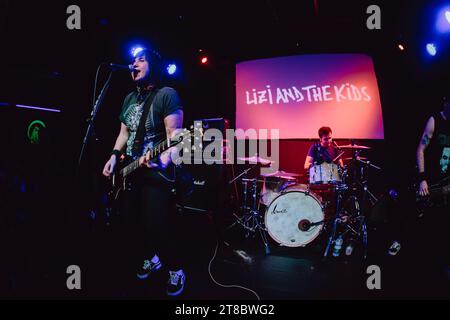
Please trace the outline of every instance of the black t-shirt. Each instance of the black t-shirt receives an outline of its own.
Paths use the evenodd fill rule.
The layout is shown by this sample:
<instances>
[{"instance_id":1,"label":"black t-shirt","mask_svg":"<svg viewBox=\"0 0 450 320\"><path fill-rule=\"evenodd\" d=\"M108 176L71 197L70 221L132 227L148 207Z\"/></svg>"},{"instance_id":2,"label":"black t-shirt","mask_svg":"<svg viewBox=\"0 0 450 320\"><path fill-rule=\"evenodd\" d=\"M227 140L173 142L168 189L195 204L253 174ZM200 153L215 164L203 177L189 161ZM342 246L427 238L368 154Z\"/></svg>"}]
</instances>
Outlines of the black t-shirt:
<instances>
[{"instance_id":1,"label":"black t-shirt","mask_svg":"<svg viewBox=\"0 0 450 320\"><path fill-rule=\"evenodd\" d=\"M164 118L182 108L181 102L177 93L173 88L167 87L162 87L156 94L150 107L145 124L145 130L141 153L133 156L143 156L147 151L158 143L166 139L166 132L164 122ZM126 154L133 157L132 151L137 131L144 108L145 103L149 103L149 99L144 98L141 102L141 98L137 91L133 91L125 98L120 116L119 117L120 121L126 125L129 130L129 136L126 149ZM145 97L150 96L147 93Z\"/></svg>"},{"instance_id":2,"label":"black t-shirt","mask_svg":"<svg viewBox=\"0 0 450 320\"><path fill-rule=\"evenodd\" d=\"M433 116L435 123L435 127L433 136L427 149L425 155L426 165L425 170L431 183L435 183L442 179L450 176L450 120L445 120L439 112Z\"/></svg>"},{"instance_id":3,"label":"black t-shirt","mask_svg":"<svg viewBox=\"0 0 450 320\"><path fill-rule=\"evenodd\" d=\"M315 142L310 148L307 155L313 158L313 163L316 164L321 164L325 162L330 163L339 155L339 152L336 147L332 146L331 148L325 148L320 145L320 142Z\"/></svg>"}]
</instances>

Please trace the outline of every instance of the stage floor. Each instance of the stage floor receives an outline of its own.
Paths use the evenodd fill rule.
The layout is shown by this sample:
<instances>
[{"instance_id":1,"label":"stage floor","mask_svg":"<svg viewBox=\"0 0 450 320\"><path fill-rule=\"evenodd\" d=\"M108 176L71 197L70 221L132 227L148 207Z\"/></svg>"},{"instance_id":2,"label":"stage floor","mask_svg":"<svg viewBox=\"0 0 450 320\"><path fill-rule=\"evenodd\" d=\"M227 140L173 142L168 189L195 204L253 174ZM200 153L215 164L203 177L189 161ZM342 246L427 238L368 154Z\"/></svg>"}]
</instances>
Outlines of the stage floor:
<instances>
[{"instance_id":1,"label":"stage floor","mask_svg":"<svg viewBox=\"0 0 450 320\"><path fill-rule=\"evenodd\" d=\"M270 241L271 254L266 255L259 238L247 238L239 226L224 234L225 245L221 240L216 257L211 263L211 273L216 281L224 285L236 285L248 288L256 292L262 300L366 299L415 299L450 298L449 281L445 279L445 272L431 261L424 259L420 251L420 246L416 246L413 241L403 247L397 256L388 256L387 245L378 239L379 235L372 234L372 243L367 261L363 262L357 250L349 257L329 258L325 263L321 259L323 248L320 243L303 248L291 248L281 247ZM145 281L137 280L134 267L121 256L114 244L116 235L107 227L87 223L69 231L53 229L16 227L14 235L10 236L9 258L1 269L2 298L18 298L107 299L147 299L151 300L168 299L165 294L165 285L167 281L167 271L162 269ZM186 291L176 299L197 300L257 300L254 294L240 288L225 288L213 283L208 268L217 246L216 234L208 217L185 217L186 241L180 248L187 246ZM79 265L82 272L82 290L71 291L66 288L66 268L70 265ZM368 290L366 283L369 276L366 271L368 265L378 265L381 271L381 290ZM36 239L32 243L20 239Z\"/></svg>"}]
</instances>

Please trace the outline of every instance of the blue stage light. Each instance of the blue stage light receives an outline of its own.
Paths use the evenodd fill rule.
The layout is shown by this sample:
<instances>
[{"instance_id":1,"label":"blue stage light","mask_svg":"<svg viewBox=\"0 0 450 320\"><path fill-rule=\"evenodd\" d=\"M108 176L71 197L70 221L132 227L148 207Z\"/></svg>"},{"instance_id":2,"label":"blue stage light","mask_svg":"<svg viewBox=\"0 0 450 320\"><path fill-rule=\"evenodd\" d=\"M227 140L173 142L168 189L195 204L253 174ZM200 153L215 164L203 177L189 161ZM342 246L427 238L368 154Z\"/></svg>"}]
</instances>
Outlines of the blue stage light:
<instances>
[{"instance_id":1,"label":"blue stage light","mask_svg":"<svg viewBox=\"0 0 450 320\"><path fill-rule=\"evenodd\" d=\"M441 33L449 33L450 31L450 6L445 6L438 11L436 23L436 30Z\"/></svg>"},{"instance_id":2,"label":"blue stage light","mask_svg":"<svg viewBox=\"0 0 450 320\"><path fill-rule=\"evenodd\" d=\"M437 48L435 44L433 43L428 43L426 46L427 51L429 55L434 56L437 54Z\"/></svg>"},{"instance_id":3,"label":"blue stage light","mask_svg":"<svg viewBox=\"0 0 450 320\"><path fill-rule=\"evenodd\" d=\"M138 54L144 50L144 48L140 46L135 46L137 47L133 47L131 51L132 56L135 58Z\"/></svg>"},{"instance_id":4,"label":"blue stage light","mask_svg":"<svg viewBox=\"0 0 450 320\"><path fill-rule=\"evenodd\" d=\"M176 74L175 73L177 69L177 66L174 64L169 64L167 67L167 73L170 75Z\"/></svg>"}]
</instances>

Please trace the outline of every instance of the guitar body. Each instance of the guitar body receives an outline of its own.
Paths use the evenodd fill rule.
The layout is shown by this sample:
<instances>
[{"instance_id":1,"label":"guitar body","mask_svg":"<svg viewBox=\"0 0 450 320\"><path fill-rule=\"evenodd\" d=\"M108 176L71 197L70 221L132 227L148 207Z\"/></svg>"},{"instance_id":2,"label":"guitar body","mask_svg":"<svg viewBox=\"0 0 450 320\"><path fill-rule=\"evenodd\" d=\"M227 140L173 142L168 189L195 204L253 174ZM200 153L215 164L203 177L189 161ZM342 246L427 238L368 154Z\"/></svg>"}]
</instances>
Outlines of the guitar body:
<instances>
[{"instance_id":1,"label":"guitar body","mask_svg":"<svg viewBox=\"0 0 450 320\"><path fill-rule=\"evenodd\" d=\"M108 203L112 204L111 207L113 207L115 203L119 200L121 196L124 192L132 190L132 176L124 176L120 174L121 170L133 161L128 157L124 157L126 158L120 160L114 173L111 178L111 187L107 194L108 198Z\"/></svg>"},{"instance_id":2,"label":"guitar body","mask_svg":"<svg viewBox=\"0 0 450 320\"><path fill-rule=\"evenodd\" d=\"M124 192L131 191L133 187L133 183L135 179L135 172L139 169L146 169L141 167L139 159L134 160L129 157L125 157L120 159L116 169L112 177L112 181L111 190L107 193L108 197L108 207L114 208L116 203ZM201 138L203 134L202 124L198 122L196 129L192 126L189 130L185 129L179 134L168 140L167 139L158 144L146 153L147 161L155 161L164 152L170 148L175 147L185 149L186 145L190 148L193 134L197 138ZM148 169L151 176L156 176L163 181L171 183L175 182L175 174L169 174L163 170ZM141 175L146 176L148 172L140 172Z\"/></svg>"},{"instance_id":3,"label":"guitar body","mask_svg":"<svg viewBox=\"0 0 450 320\"><path fill-rule=\"evenodd\" d=\"M435 184L429 186L429 196L420 196L416 191L416 202L420 215L422 215L429 209L436 207L448 206L449 199L450 195L450 183L448 178L447 178Z\"/></svg>"}]
</instances>

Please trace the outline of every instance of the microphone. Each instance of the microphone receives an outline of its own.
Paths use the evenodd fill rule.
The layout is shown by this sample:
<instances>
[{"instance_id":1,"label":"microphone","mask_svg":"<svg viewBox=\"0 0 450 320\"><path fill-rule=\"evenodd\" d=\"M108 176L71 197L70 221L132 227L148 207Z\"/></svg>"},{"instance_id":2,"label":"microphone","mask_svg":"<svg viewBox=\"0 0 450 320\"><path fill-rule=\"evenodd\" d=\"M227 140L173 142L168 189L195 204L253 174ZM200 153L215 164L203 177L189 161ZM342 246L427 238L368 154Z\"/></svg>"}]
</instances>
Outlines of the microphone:
<instances>
[{"instance_id":1,"label":"microphone","mask_svg":"<svg viewBox=\"0 0 450 320\"><path fill-rule=\"evenodd\" d=\"M333 143L336 148L340 150L340 148L334 140L333 139Z\"/></svg>"},{"instance_id":2,"label":"microphone","mask_svg":"<svg viewBox=\"0 0 450 320\"><path fill-rule=\"evenodd\" d=\"M116 71L124 71L131 72L135 70L135 69L131 64L129 65L121 65L110 63L108 65L113 72Z\"/></svg>"}]
</instances>

